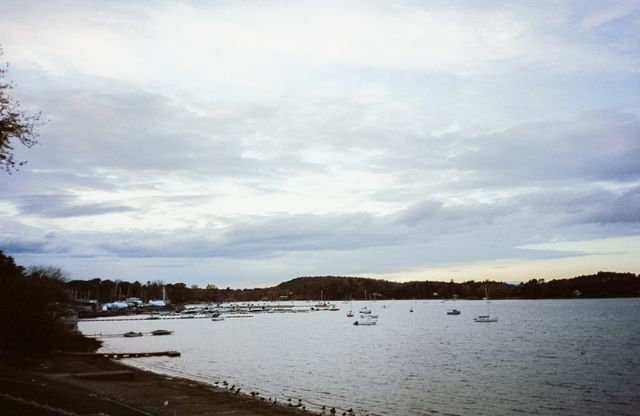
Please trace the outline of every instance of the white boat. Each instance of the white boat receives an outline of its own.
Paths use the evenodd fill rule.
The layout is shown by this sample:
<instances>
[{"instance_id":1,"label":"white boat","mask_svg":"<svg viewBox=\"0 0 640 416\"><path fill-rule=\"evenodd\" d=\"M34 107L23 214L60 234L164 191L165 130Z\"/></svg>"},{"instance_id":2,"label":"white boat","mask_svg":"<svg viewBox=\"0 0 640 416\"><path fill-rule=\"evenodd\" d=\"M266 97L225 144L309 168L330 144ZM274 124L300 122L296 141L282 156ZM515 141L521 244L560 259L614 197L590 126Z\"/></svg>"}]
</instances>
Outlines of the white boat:
<instances>
[{"instance_id":1,"label":"white boat","mask_svg":"<svg viewBox=\"0 0 640 416\"><path fill-rule=\"evenodd\" d=\"M363 320L354 322L354 325L376 325L376 320L379 316L376 314L372 314L372 306L363 306L359 311L361 315L360 316ZM366 300L366 290L365 292L365 302Z\"/></svg>"},{"instance_id":2,"label":"white boat","mask_svg":"<svg viewBox=\"0 0 640 416\"><path fill-rule=\"evenodd\" d=\"M377 320L368 316L363 319L359 321L355 321L354 324L356 326L368 326L375 325L377 322Z\"/></svg>"},{"instance_id":3,"label":"white boat","mask_svg":"<svg viewBox=\"0 0 640 416\"><path fill-rule=\"evenodd\" d=\"M475 318L474 317L474 322L498 322L498 318L496 317L492 317L489 315L480 315Z\"/></svg>"},{"instance_id":4,"label":"white boat","mask_svg":"<svg viewBox=\"0 0 640 416\"><path fill-rule=\"evenodd\" d=\"M491 303L488 299L488 293L485 284L485 298L487 306L487 314L485 315L480 315L475 318L474 317L474 322L485 323L494 322L498 322L498 317L496 316L491 316L490 309L490 303Z\"/></svg>"},{"instance_id":5,"label":"white boat","mask_svg":"<svg viewBox=\"0 0 640 416\"><path fill-rule=\"evenodd\" d=\"M328 302L322 302L322 301L317 303L313 306L311 308L312 311L339 311L339 309L335 304Z\"/></svg>"},{"instance_id":6,"label":"white boat","mask_svg":"<svg viewBox=\"0 0 640 416\"><path fill-rule=\"evenodd\" d=\"M222 321L226 318L223 316L213 316L211 319L211 321Z\"/></svg>"}]
</instances>

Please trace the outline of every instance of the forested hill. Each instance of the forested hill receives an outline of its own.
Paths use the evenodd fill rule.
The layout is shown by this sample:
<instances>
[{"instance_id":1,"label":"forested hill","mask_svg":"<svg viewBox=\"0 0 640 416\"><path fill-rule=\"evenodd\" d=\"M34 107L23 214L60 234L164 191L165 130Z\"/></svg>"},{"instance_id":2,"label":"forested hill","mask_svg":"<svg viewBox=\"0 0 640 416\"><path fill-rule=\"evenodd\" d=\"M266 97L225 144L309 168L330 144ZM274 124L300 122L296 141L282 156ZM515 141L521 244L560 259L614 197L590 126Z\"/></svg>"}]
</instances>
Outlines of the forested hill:
<instances>
[{"instance_id":1,"label":"forested hill","mask_svg":"<svg viewBox=\"0 0 640 416\"><path fill-rule=\"evenodd\" d=\"M435 281L393 282L379 279L331 276L299 277L273 287L254 289L219 289L212 286L206 288L188 287L183 283L167 284L157 281L144 284L97 279L87 280L75 280L67 283L67 289L73 299L96 299L100 302L109 302L130 297L138 297L145 301L161 298L163 286L171 303L276 300L284 299L295 300L339 300L352 299L357 300L368 299L445 299L454 297L470 299L483 298L485 294L494 299L514 298L537 299L543 298L600 297L640 297L640 276L630 273L599 272L599 274L547 281L543 279L535 279L516 285L492 281L469 281L462 283Z\"/></svg>"},{"instance_id":2,"label":"forested hill","mask_svg":"<svg viewBox=\"0 0 640 416\"><path fill-rule=\"evenodd\" d=\"M272 290L278 293L288 294L296 298L316 299L321 296L326 299L364 299L366 293L367 298L394 299L408 299L451 298L455 296L462 298L482 298L487 294L492 298L527 298L531 299L544 298L595 297L631 297L640 296L640 276L630 273L600 272L594 275L580 276L572 278L547 281L543 279L534 279L518 285L492 281L469 281L462 283L430 281L417 281L401 283L367 278L326 276L320 277L300 277L277 285Z\"/></svg>"}]
</instances>

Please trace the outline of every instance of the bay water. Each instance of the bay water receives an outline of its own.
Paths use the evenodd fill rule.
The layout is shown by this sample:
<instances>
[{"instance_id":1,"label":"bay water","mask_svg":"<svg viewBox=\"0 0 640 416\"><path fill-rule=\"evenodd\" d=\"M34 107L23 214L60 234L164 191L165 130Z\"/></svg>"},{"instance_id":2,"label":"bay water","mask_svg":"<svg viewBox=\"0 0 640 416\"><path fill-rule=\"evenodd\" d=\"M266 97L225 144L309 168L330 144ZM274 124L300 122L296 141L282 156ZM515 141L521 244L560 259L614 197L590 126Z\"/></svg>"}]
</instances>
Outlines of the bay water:
<instances>
[{"instance_id":1,"label":"bay water","mask_svg":"<svg viewBox=\"0 0 640 416\"><path fill-rule=\"evenodd\" d=\"M246 393L254 391L284 403L302 401L309 410L336 408L339 414L351 408L357 414L384 415L640 415L640 298L627 299L520 300L472 301L459 300L443 302L439 300L353 302L354 318L345 317L350 304L338 303L341 311L316 311L308 313L280 313L258 314L250 318L230 318L216 322L209 319L191 319L81 322L80 329L86 334L120 334L130 331L147 333L157 328L175 331L173 335L130 338L105 338L101 351L134 352L177 350L182 354L179 358L157 357L124 360L128 364L163 374L188 378L206 383L239 387ZM374 326L353 326L359 308L366 305L381 316ZM500 319L496 323L475 323L473 317L487 313L487 308ZM455 316L445 314L451 307L460 310L462 314Z\"/></svg>"}]
</instances>

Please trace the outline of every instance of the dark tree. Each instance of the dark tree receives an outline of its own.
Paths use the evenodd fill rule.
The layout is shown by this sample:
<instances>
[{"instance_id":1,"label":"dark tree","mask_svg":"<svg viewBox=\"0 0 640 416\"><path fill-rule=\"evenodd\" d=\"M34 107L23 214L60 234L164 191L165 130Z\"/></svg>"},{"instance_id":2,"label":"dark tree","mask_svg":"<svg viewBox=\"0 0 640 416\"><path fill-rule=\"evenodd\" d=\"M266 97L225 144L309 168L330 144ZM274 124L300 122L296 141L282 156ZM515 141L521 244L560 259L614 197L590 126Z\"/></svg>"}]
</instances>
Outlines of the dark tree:
<instances>
[{"instance_id":1,"label":"dark tree","mask_svg":"<svg viewBox=\"0 0 640 416\"><path fill-rule=\"evenodd\" d=\"M67 326L71 310L65 290L64 274L60 269L48 267L35 267L28 270L16 265L14 259L0 251L0 351L14 351L34 355L43 355L52 350L81 349L95 349L100 345L93 339L85 338Z\"/></svg>"},{"instance_id":2,"label":"dark tree","mask_svg":"<svg viewBox=\"0 0 640 416\"><path fill-rule=\"evenodd\" d=\"M26 163L26 161L16 161L14 158L14 146L17 141L23 145L30 148L37 143L38 132L37 131L40 124L40 113L30 115L23 112L20 108L20 103L10 95L10 90L14 88L13 83L5 79L8 69L8 63L5 66L0 68L0 169L10 173ZM2 49L0 46L0 56L3 54Z\"/></svg>"}]
</instances>

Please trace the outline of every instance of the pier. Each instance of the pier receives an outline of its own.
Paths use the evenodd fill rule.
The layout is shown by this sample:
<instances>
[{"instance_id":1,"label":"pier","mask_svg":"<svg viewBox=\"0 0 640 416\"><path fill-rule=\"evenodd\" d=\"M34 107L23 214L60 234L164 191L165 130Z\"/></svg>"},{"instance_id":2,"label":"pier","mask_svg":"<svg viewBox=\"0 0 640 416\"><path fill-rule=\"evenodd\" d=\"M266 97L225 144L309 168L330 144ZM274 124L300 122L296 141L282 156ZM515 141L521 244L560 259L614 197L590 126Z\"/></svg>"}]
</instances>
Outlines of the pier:
<instances>
[{"instance_id":1,"label":"pier","mask_svg":"<svg viewBox=\"0 0 640 416\"><path fill-rule=\"evenodd\" d=\"M100 322L123 321L142 321L155 320L153 321L162 320L177 320L200 319L211 319L213 316L195 316L183 315L181 316L153 317L139 318L128 317L120 318L98 318L80 319L79 322ZM224 314L225 319L234 318L250 318L254 316L250 314Z\"/></svg>"},{"instance_id":2,"label":"pier","mask_svg":"<svg viewBox=\"0 0 640 416\"><path fill-rule=\"evenodd\" d=\"M85 353L64 353L65 355L69 355L81 357L97 357L113 359L134 358L153 357L162 356L173 357L177 357L181 356L181 353L177 351L158 351L156 352L135 352L127 353L119 352Z\"/></svg>"}]
</instances>

